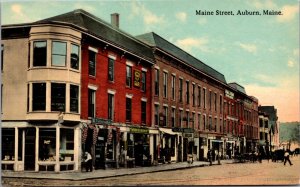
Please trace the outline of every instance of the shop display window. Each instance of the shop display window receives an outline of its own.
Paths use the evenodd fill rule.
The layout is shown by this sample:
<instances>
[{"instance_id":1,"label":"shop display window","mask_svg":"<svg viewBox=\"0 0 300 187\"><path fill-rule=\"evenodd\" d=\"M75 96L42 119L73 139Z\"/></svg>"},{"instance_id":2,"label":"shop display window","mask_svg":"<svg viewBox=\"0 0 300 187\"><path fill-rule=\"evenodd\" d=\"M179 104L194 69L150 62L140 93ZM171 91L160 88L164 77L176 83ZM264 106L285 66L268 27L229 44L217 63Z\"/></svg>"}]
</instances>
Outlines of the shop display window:
<instances>
[{"instance_id":1,"label":"shop display window","mask_svg":"<svg viewBox=\"0 0 300 187\"><path fill-rule=\"evenodd\" d=\"M64 128L60 129L60 161L73 161L74 159L74 130L72 129L62 129Z\"/></svg>"},{"instance_id":2,"label":"shop display window","mask_svg":"<svg viewBox=\"0 0 300 187\"><path fill-rule=\"evenodd\" d=\"M2 128L2 161L11 161L15 160L14 154L15 138L15 129L13 128Z\"/></svg>"},{"instance_id":3,"label":"shop display window","mask_svg":"<svg viewBox=\"0 0 300 187\"><path fill-rule=\"evenodd\" d=\"M130 158L134 158L134 138L133 134L128 134L127 141L128 146L127 147L127 156Z\"/></svg>"},{"instance_id":4,"label":"shop display window","mask_svg":"<svg viewBox=\"0 0 300 187\"><path fill-rule=\"evenodd\" d=\"M39 131L39 160L42 161L56 161L56 129L54 128L40 128Z\"/></svg>"}]
</instances>

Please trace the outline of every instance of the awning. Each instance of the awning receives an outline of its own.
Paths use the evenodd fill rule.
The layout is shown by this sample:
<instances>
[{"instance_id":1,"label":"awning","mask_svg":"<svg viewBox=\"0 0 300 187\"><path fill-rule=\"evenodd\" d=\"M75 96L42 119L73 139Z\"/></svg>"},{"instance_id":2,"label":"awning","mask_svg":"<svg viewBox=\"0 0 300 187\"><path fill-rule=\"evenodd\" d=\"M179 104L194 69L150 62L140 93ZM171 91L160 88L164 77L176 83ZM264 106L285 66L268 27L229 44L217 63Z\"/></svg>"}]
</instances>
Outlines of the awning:
<instances>
[{"instance_id":1,"label":"awning","mask_svg":"<svg viewBox=\"0 0 300 187\"><path fill-rule=\"evenodd\" d=\"M177 135L182 133L173 132L172 129L164 128L159 128L159 132L160 131L164 133L172 135Z\"/></svg>"},{"instance_id":2,"label":"awning","mask_svg":"<svg viewBox=\"0 0 300 187\"><path fill-rule=\"evenodd\" d=\"M211 142L215 142L222 143L224 142L221 140L220 140L211 139Z\"/></svg>"}]
</instances>

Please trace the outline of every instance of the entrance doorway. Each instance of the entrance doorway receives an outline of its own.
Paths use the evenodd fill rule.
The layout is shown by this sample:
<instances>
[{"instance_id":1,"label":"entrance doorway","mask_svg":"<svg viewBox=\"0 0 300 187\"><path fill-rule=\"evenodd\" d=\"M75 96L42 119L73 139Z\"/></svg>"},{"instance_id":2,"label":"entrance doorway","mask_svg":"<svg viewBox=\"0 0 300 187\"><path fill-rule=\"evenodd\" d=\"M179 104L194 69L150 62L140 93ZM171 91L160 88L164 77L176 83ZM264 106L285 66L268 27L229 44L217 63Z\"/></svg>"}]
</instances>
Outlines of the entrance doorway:
<instances>
[{"instance_id":1,"label":"entrance doorway","mask_svg":"<svg viewBox=\"0 0 300 187\"><path fill-rule=\"evenodd\" d=\"M36 138L36 129L34 128L27 128L25 131L25 156L24 169L27 170L35 170L35 150L36 142L35 144Z\"/></svg>"}]
</instances>

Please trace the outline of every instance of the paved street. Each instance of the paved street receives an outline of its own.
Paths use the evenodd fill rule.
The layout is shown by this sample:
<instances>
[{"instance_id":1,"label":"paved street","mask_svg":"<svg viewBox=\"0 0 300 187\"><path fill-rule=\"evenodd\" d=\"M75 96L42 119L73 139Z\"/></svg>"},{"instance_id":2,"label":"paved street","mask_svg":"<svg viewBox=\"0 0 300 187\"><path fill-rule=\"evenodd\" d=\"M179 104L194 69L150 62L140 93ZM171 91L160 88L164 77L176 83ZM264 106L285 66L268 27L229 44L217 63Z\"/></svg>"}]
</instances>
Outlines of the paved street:
<instances>
[{"instance_id":1,"label":"paved street","mask_svg":"<svg viewBox=\"0 0 300 187\"><path fill-rule=\"evenodd\" d=\"M82 186L105 186L128 185L288 185L300 185L300 156L291 159L293 166L288 165L284 166L282 162L275 163L266 161L264 159L263 163L255 163L227 164L199 167L177 170L159 172L140 174L104 178L100 179L90 179L74 181L75 180L68 180L38 179L40 180L13 178L2 178L3 186ZM115 170L116 173L119 170Z\"/></svg>"}]
</instances>

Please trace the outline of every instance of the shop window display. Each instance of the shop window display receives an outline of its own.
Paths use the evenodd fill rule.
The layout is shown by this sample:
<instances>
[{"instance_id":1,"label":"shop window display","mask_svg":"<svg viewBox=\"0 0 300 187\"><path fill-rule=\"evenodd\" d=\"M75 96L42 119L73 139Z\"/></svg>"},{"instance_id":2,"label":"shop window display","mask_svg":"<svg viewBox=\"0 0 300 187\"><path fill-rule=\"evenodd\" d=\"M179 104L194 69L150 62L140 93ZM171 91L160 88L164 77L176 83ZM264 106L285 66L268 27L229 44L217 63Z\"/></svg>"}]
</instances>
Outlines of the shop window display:
<instances>
[{"instance_id":1,"label":"shop window display","mask_svg":"<svg viewBox=\"0 0 300 187\"><path fill-rule=\"evenodd\" d=\"M74 159L74 130L72 129L60 129L60 160L65 161L73 161Z\"/></svg>"},{"instance_id":2,"label":"shop window display","mask_svg":"<svg viewBox=\"0 0 300 187\"><path fill-rule=\"evenodd\" d=\"M15 129L11 128L2 128L2 161L11 161L15 159L14 156L15 137Z\"/></svg>"},{"instance_id":3,"label":"shop window display","mask_svg":"<svg viewBox=\"0 0 300 187\"><path fill-rule=\"evenodd\" d=\"M41 128L39 131L39 160L42 161L56 161L57 157L56 156L56 129L52 128Z\"/></svg>"}]
</instances>

